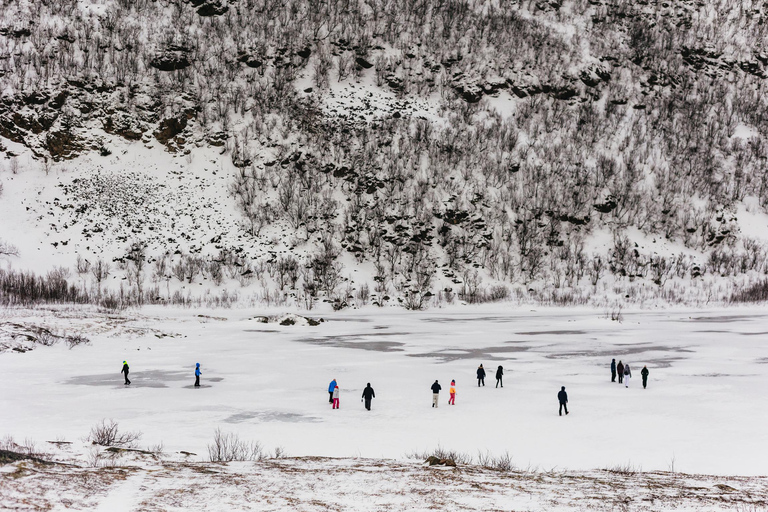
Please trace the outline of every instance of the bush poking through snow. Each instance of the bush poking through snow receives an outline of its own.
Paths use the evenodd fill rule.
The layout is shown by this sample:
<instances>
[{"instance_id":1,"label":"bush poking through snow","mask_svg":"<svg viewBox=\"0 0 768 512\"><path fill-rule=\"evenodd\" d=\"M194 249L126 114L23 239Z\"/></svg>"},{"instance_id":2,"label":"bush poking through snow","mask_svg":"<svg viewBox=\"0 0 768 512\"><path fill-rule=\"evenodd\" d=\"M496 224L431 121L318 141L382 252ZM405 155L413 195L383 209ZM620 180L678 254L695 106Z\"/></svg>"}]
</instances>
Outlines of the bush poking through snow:
<instances>
[{"instance_id":1,"label":"bush poking through snow","mask_svg":"<svg viewBox=\"0 0 768 512\"><path fill-rule=\"evenodd\" d=\"M735 303L742 302L768 302L768 278L757 281L744 289L743 289L736 292L731 295L730 301Z\"/></svg>"},{"instance_id":2,"label":"bush poking through snow","mask_svg":"<svg viewBox=\"0 0 768 512\"><path fill-rule=\"evenodd\" d=\"M636 467L631 464L631 462L629 462L625 464L619 464L609 468L603 468L603 472L604 471L625 476L632 476L642 471L641 468Z\"/></svg>"},{"instance_id":3,"label":"bush poking through snow","mask_svg":"<svg viewBox=\"0 0 768 512\"><path fill-rule=\"evenodd\" d=\"M35 340L38 344L49 347L55 345L60 339L49 331L45 330L40 330Z\"/></svg>"},{"instance_id":4,"label":"bush poking through snow","mask_svg":"<svg viewBox=\"0 0 768 512\"><path fill-rule=\"evenodd\" d=\"M13 245L5 241L0 240L0 256L4 255L9 256L18 256L18 249ZM0 183L0 196L2 193L2 183Z\"/></svg>"},{"instance_id":5,"label":"bush poking through snow","mask_svg":"<svg viewBox=\"0 0 768 512\"><path fill-rule=\"evenodd\" d=\"M109 420L103 420L98 424L93 426L87 439L93 443L102 446L135 447L137 442L142 436L142 432L120 432L118 423L111 419Z\"/></svg>"},{"instance_id":6,"label":"bush poking through snow","mask_svg":"<svg viewBox=\"0 0 768 512\"><path fill-rule=\"evenodd\" d=\"M214 462L243 461L255 461L262 460L264 457L262 445L256 441L248 442L240 440L239 435L232 433L224 434L218 427L214 434L214 438L213 443L208 445L209 461Z\"/></svg>"},{"instance_id":7,"label":"bush poking through snow","mask_svg":"<svg viewBox=\"0 0 768 512\"><path fill-rule=\"evenodd\" d=\"M477 463L484 468L500 471L511 471L515 469L515 466L512 461L512 456L506 451L502 454L498 456L493 456L490 452L478 452Z\"/></svg>"},{"instance_id":8,"label":"bush poking through snow","mask_svg":"<svg viewBox=\"0 0 768 512\"><path fill-rule=\"evenodd\" d=\"M90 344L90 340L82 335L81 334L77 334L73 336L69 336L65 337L65 341L70 349L74 348L75 346L82 345L86 345Z\"/></svg>"},{"instance_id":9,"label":"bush poking through snow","mask_svg":"<svg viewBox=\"0 0 768 512\"><path fill-rule=\"evenodd\" d=\"M430 464L430 465L434 465L430 460L434 461L436 459L441 465L446 463L445 462L441 463L438 461L453 461L452 465L461 464L472 464L473 460L472 456L464 453L452 450L448 450L438 447L436 449L430 452L412 452L405 457L412 459L421 459Z\"/></svg>"}]
</instances>

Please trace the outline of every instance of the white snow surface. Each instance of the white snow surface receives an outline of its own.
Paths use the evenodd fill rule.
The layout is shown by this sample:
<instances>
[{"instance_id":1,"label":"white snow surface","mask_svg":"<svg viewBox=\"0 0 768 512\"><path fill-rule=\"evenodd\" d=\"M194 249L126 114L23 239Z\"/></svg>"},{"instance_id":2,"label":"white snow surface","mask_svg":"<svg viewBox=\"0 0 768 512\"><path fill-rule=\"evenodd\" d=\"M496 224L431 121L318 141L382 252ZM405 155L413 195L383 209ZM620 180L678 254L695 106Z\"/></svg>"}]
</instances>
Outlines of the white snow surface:
<instances>
[{"instance_id":1,"label":"white snow surface","mask_svg":"<svg viewBox=\"0 0 768 512\"><path fill-rule=\"evenodd\" d=\"M0 434L18 439L83 441L92 426L106 417L118 422L122 431L143 431L142 447L162 442L167 452L193 451L198 461L206 460L215 429L261 442L268 451L282 446L290 456L357 457L399 459L440 447L475 456L479 451L499 455L508 451L517 467L566 470L590 470L628 465L645 471L670 470L701 474L754 476L768 474L765 390L768 383L768 312L757 307L703 310L671 309L622 312L623 322L612 321L595 309L516 309L502 304L414 313L389 308L307 314L324 322L316 326L278 324L291 311L240 309L207 311L153 307L113 316L76 308L7 309L0 311L0 324L40 325L60 334L82 333L92 344L68 349L63 343L22 353L1 352ZM610 382L609 365L612 357L631 364L633 376L629 387ZM341 409L331 410L326 387L334 377L341 389ZM377 392L370 413L361 404L361 392L369 381ZM571 414L560 418L556 394L565 385ZM437 378L443 387L438 409L431 408L431 385ZM482 362L488 374L485 387L478 388L474 370ZM130 364L132 385L125 386L119 373L124 359ZM202 363L202 388L192 388L196 362ZM496 366L505 368L504 388L494 388ZM447 405L450 380L456 379L456 406ZM644 364L650 369L649 389L642 389L640 373ZM262 315L278 321L261 322Z\"/></svg>"}]
</instances>

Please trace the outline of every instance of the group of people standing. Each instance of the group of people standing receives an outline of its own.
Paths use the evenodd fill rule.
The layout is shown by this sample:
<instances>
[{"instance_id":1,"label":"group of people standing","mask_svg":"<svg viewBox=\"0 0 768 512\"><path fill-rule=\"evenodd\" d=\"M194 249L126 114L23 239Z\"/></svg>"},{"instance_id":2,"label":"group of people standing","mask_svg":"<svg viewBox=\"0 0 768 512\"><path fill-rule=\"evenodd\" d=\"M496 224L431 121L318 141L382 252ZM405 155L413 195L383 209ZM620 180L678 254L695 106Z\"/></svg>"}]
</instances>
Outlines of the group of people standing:
<instances>
[{"instance_id":1,"label":"group of people standing","mask_svg":"<svg viewBox=\"0 0 768 512\"><path fill-rule=\"evenodd\" d=\"M632 375L629 363L624 364L621 360L617 365L615 358L611 363L612 382L616 382L617 374L621 383L628 387ZM329 403L333 403L333 409L339 408L339 389L336 379L333 379L329 385ZM562 416L563 412L568 416L568 397L565 386L561 386L561 390L557 394L559 405L559 415ZM367 410L371 411L371 399L375 397L374 391L369 382L361 395ZM439 408L439 397L442 387L437 379L431 386L432 396L432 408ZM481 363L476 372L478 383L478 387L485 386L484 380L487 373ZM455 405L456 387L456 382L452 379L449 390L450 397L448 401L448 405ZM496 373L496 387L503 386L504 368L499 364ZM641 371L643 388L646 389L649 371L645 365Z\"/></svg>"},{"instance_id":2,"label":"group of people standing","mask_svg":"<svg viewBox=\"0 0 768 512\"><path fill-rule=\"evenodd\" d=\"M617 365L615 357L611 363L611 382L616 382L616 378L628 388L632 373L629 363L624 363L620 360ZM335 378L330 383L328 388L329 396L329 401L333 409L340 409L340 389ZM375 396L375 391L368 382L363 392L361 401L363 401L366 409L370 412L372 400ZM569 413L567 408L568 396L563 385L557 395L560 406L559 414L561 417L564 410L567 416ZM439 405L439 394L443 388L436 379L431 388L433 394L432 407L436 409ZM485 386L486 371L481 363L476 372L478 383L478 387ZM448 401L448 405L455 405L456 388L455 380L451 380L449 392L450 397ZM504 369L500 364L496 371L496 387L503 386ZM125 384L130 386L131 382L128 377L130 369L127 361L123 361L123 366L121 372L125 378ZM200 363L196 363L194 387L200 387L200 377L202 373L200 369ZM649 371L645 365L641 371L643 389L646 389Z\"/></svg>"},{"instance_id":3,"label":"group of people standing","mask_svg":"<svg viewBox=\"0 0 768 512\"><path fill-rule=\"evenodd\" d=\"M332 409L340 409L340 389L335 378L330 383L328 388L329 396L329 401L332 405ZM362 394L362 400L364 403L365 407L369 412L371 409L372 399L375 398L375 393L370 383L368 383Z\"/></svg>"},{"instance_id":4,"label":"group of people standing","mask_svg":"<svg viewBox=\"0 0 768 512\"><path fill-rule=\"evenodd\" d=\"M485 386L484 382L486 373L482 363L476 371L478 383L478 387ZM496 387L497 389L500 385L503 389L503 379L504 371L503 366L499 365L496 372Z\"/></svg>"},{"instance_id":5,"label":"group of people standing","mask_svg":"<svg viewBox=\"0 0 768 512\"><path fill-rule=\"evenodd\" d=\"M123 365L120 373L124 375L125 380L124 385L129 385L132 383L128 377L130 370L130 368L127 361L123 361ZM195 372L194 370L195 380L194 387L200 387L200 377L202 373L200 369L200 363L196 363Z\"/></svg>"},{"instance_id":6,"label":"group of people standing","mask_svg":"<svg viewBox=\"0 0 768 512\"><path fill-rule=\"evenodd\" d=\"M632 376L631 369L629 363L624 363L620 360L617 365L615 358L611 361L611 382L615 382L618 374L618 383L624 383L627 388L629 387L629 383ZM645 365L641 371L642 383L644 390L647 386L647 380L649 375L649 371Z\"/></svg>"}]
</instances>

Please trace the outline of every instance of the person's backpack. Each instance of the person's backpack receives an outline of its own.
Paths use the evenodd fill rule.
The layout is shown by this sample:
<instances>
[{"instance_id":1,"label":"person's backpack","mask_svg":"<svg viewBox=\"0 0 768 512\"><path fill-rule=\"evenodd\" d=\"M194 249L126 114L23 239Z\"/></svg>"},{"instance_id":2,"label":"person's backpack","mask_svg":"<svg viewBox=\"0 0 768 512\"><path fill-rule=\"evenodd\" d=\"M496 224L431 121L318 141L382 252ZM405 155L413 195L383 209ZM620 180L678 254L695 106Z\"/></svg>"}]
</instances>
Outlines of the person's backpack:
<instances>
[{"instance_id":1,"label":"person's backpack","mask_svg":"<svg viewBox=\"0 0 768 512\"><path fill-rule=\"evenodd\" d=\"M627 366L625 366L624 371L624 375L629 375L630 373L630 368Z\"/></svg>"}]
</instances>

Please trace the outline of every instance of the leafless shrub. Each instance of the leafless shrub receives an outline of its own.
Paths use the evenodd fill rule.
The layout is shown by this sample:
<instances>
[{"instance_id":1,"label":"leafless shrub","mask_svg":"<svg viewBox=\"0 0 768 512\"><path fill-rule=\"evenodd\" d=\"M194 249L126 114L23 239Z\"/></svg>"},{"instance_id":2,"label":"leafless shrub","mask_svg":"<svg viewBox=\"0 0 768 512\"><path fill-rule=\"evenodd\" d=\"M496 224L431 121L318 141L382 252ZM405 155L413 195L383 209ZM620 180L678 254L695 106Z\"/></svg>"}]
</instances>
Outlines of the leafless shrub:
<instances>
[{"instance_id":1,"label":"leafless shrub","mask_svg":"<svg viewBox=\"0 0 768 512\"><path fill-rule=\"evenodd\" d=\"M7 256L18 256L19 252L17 247L1 239L0 240L0 256L6 255Z\"/></svg>"},{"instance_id":2,"label":"leafless shrub","mask_svg":"<svg viewBox=\"0 0 768 512\"><path fill-rule=\"evenodd\" d=\"M44 346L52 346L59 342L60 338L49 331L45 329L41 329L37 335L35 341L37 343Z\"/></svg>"},{"instance_id":3,"label":"leafless shrub","mask_svg":"<svg viewBox=\"0 0 768 512\"><path fill-rule=\"evenodd\" d=\"M248 442L242 441L235 433L224 434L218 427L214 434L214 438L213 443L208 445L209 461L214 462L243 461L254 461L263 459L263 450L260 442Z\"/></svg>"},{"instance_id":4,"label":"leafless shrub","mask_svg":"<svg viewBox=\"0 0 768 512\"><path fill-rule=\"evenodd\" d=\"M410 459L425 460L431 457L435 457L439 459L451 460L457 464L472 464L473 460L472 456L464 453L451 450L444 449L438 446L437 448L431 451L417 452L413 452L406 454L406 458Z\"/></svg>"},{"instance_id":5,"label":"leafless shrub","mask_svg":"<svg viewBox=\"0 0 768 512\"><path fill-rule=\"evenodd\" d=\"M768 278L764 278L756 281L747 286L746 287L732 293L729 300L733 303L738 303L742 302L746 303L759 302L768 302Z\"/></svg>"},{"instance_id":6,"label":"leafless shrub","mask_svg":"<svg viewBox=\"0 0 768 512\"><path fill-rule=\"evenodd\" d=\"M508 452L505 452L499 456L495 456L487 451L485 452L478 452L477 460L477 464L485 468L500 471L511 471L516 468L512 461L512 458Z\"/></svg>"},{"instance_id":7,"label":"leafless shrub","mask_svg":"<svg viewBox=\"0 0 768 512\"><path fill-rule=\"evenodd\" d=\"M632 465L631 462L624 464L618 464L614 466L606 468L603 468L603 471L624 476L633 476L643 471L640 467Z\"/></svg>"},{"instance_id":8,"label":"leafless shrub","mask_svg":"<svg viewBox=\"0 0 768 512\"><path fill-rule=\"evenodd\" d=\"M91 272L97 284L97 291L100 295L101 289L101 283L110 275L111 269L111 265L107 262L101 258L98 258L95 263L91 267Z\"/></svg>"},{"instance_id":9,"label":"leafless shrub","mask_svg":"<svg viewBox=\"0 0 768 512\"><path fill-rule=\"evenodd\" d=\"M80 345L90 345L90 340L84 336L80 334L76 334L74 335L65 337L65 341L69 349L73 348Z\"/></svg>"},{"instance_id":10,"label":"leafless shrub","mask_svg":"<svg viewBox=\"0 0 768 512\"><path fill-rule=\"evenodd\" d=\"M142 432L120 432L118 423L111 419L109 420L104 420L92 427L87 439L94 444L105 446L125 447L134 448L137 442L142 436Z\"/></svg>"}]
</instances>

